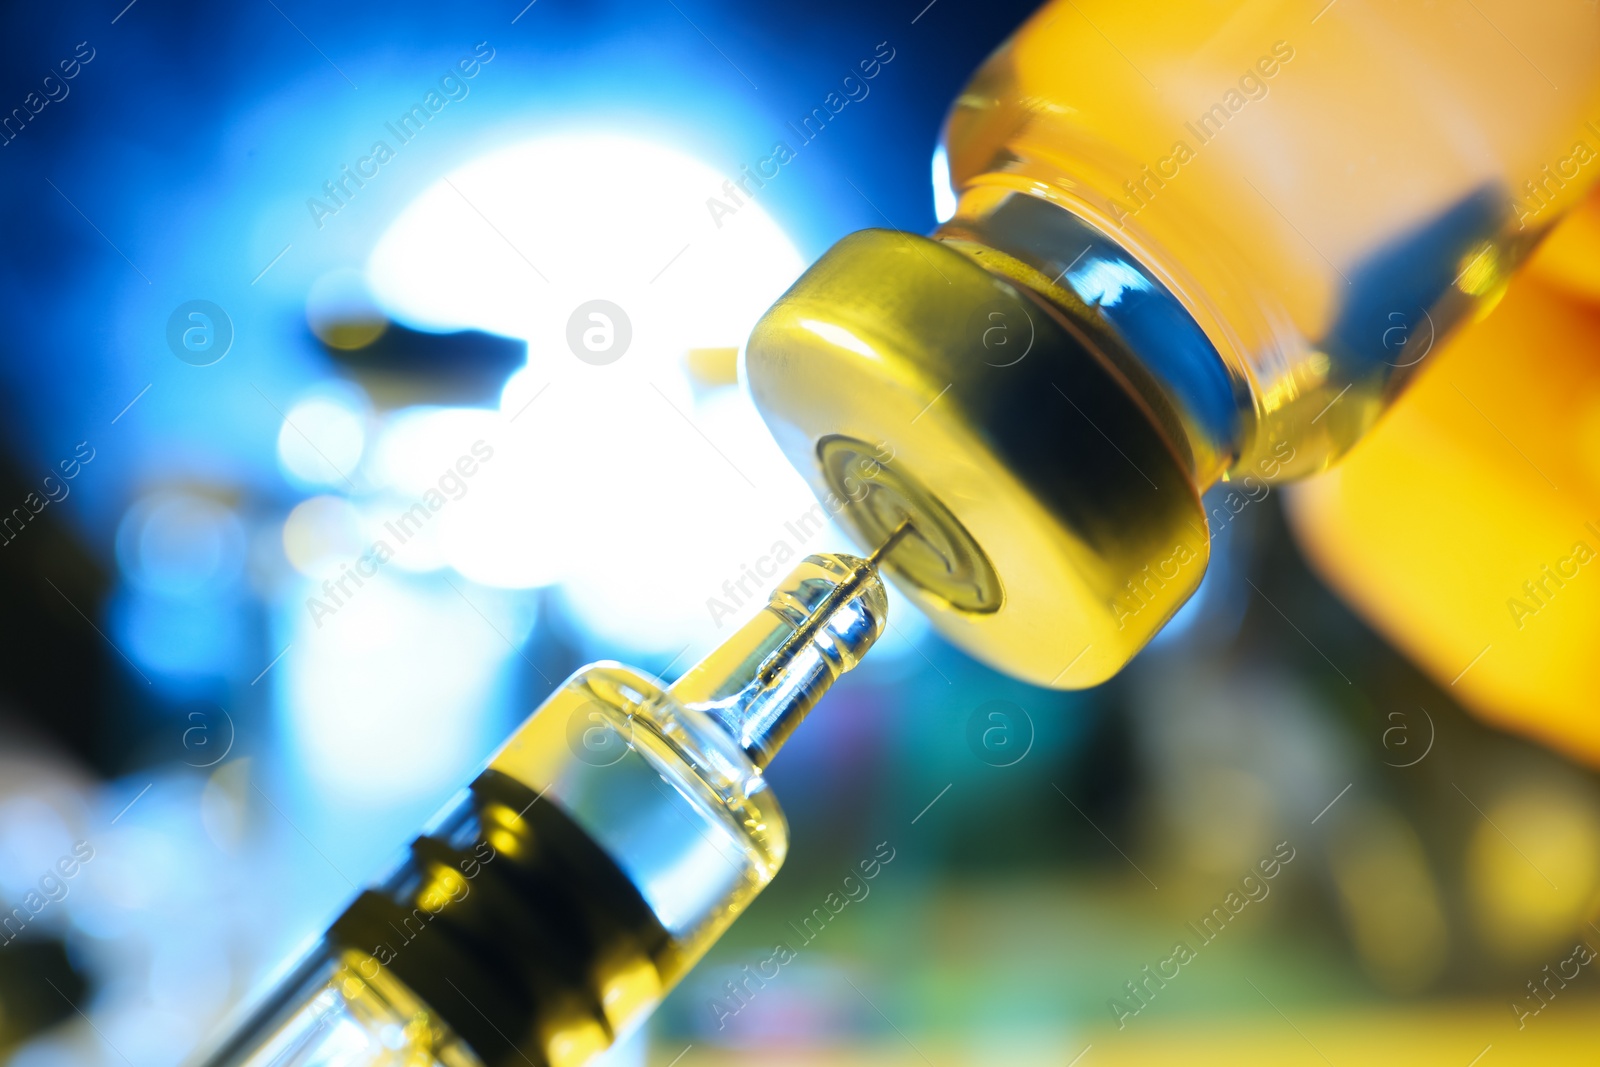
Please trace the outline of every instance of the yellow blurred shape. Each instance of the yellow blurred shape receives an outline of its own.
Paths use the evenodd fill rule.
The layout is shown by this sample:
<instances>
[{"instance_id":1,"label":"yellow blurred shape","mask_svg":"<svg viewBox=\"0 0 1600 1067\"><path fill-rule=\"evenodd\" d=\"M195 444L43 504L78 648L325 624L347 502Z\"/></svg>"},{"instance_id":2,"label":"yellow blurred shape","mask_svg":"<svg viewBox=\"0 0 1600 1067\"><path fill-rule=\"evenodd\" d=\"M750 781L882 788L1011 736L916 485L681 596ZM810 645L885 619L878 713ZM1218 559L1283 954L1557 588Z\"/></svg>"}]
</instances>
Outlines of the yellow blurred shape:
<instances>
[{"instance_id":1,"label":"yellow blurred shape","mask_svg":"<svg viewBox=\"0 0 1600 1067\"><path fill-rule=\"evenodd\" d=\"M1555 287L1570 295L1586 301L1600 303L1600 198L1592 197L1573 210L1543 244L1527 265L1526 271L1539 279L1540 283Z\"/></svg>"},{"instance_id":2,"label":"yellow blurred shape","mask_svg":"<svg viewBox=\"0 0 1600 1067\"><path fill-rule=\"evenodd\" d=\"M1363 615L1453 695L1488 720L1600 765L1600 718L1593 703L1600 690L1600 658L1594 654L1600 621L1600 397L1600 310L1555 293L1533 274L1516 278L1496 312L1429 357L1418 379L1387 417L1341 464L1288 494L1291 523L1312 565Z\"/></svg>"},{"instance_id":3,"label":"yellow blurred shape","mask_svg":"<svg viewBox=\"0 0 1600 1067\"><path fill-rule=\"evenodd\" d=\"M651 1051L653 1067L739 1067L757 1060L768 1067L953 1067L982 1063L1069 1065L1078 1056L1077 1067L1330 1067L1560 1067L1595 1064L1595 1018L1600 1015L1600 999L1573 990L1520 1032L1503 999L1319 1012L1285 1000L1275 983L1256 980L1272 1004L1240 980L1243 995L1257 1002L1250 1014L1155 1020L1119 1031L1109 1024L1076 1032L1026 1051L1008 1049L1005 1057L975 1056L970 1046L941 1042L933 1035L913 1030L914 1048L896 1034L880 1042L845 1045L797 1045L715 1050L696 1042L691 1051L663 1040Z\"/></svg>"},{"instance_id":4,"label":"yellow blurred shape","mask_svg":"<svg viewBox=\"0 0 1600 1067\"><path fill-rule=\"evenodd\" d=\"M690 348L685 357L685 363L690 376L696 384L704 386L737 385L737 367L738 347Z\"/></svg>"},{"instance_id":5,"label":"yellow blurred shape","mask_svg":"<svg viewBox=\"0 0 1600 1067\"><path fill-rule=\"evenodd\" d=\"M313 333L327 346L341 350L353 350L367 347L387 330L388 319L377 306L370 293L364 275L354 269L342 269L323 275L309 288L306 304L306 320Z\"/></svg>"},{"instance_id":6,"label":"yellow blurred shape","mask_svg":"<svg viewBox=\"0 0 1600 1067\"><path fill-rule=\"evenodd\" d=\"M1505 283L1505 273L1495 246L1491 243L1486 242L1468 253L1461 263L1456 285L1461 292L1474 296L1487 295Z\"/></svg>"},{"instance_id":7,"label":"yellow blurred shape","mask_svg":"<svg viewBox=\"0 0 1600 1067\"><path fill-rule=\"evenodd\" d=\"M1600 817L1589 800L1572 789L1560 790L1541 785L1512 790L1491 801L1478 799L1486 817L1475 827L1467 855L1468 885L1479 935L1504 960L1534 962L1558 947L1570 947L1571 931L1580 929L1588 906L1600 881Z\"/></svg>"},{"instance_id":8,"label":"yellow blurred shape","mask_svg":"<svg viewBox=\"0 0 1600 1067\"><path fill-rule=\"evenodd\" d=\"M387 321L379 319L333 319L328 321L312 320L312 327L318 338L330 347L341 350L354 350L366 347L379 338L387 328Z\"/></svg>"},{"instance_id":9,"label":"yellow blurred shape","mask_svg":"<svg viewBox=\"0 0 1600 1067\"><path fill-rule=\"evenodd\" d=\"M436 915L451 903L459 903L471 892L467 882L453 867L433 862L428 869L428 882L418 890L416 897L424 908Z\"/></svg>"},{"instance_id":10,"label":"yellow blurred shape","mask_svg":"<svg viewBox=\"0 0 1600 1067\"><path fill-rule=\"evenodd\" d=\"M1352 805L1352 810L1337 825L1330 848L1330 864L1344 914L1358 955L1368 973L1379 986L1392 993L1409 994L1423 991L1438 975L1446 959L1448 938L1435 881L1415 829L1387 805Z\"/></svg>"},{"instance_id":11,"label":"yellow blurred shape","mask_svg":"<svg viewBox=\"0 0 1600 1067\"><path fill-rule=\"evenodd\" d=\"M547 1059L551 1067L580 1067L610 1046L610 1037L598 1023L591 1019L585 1019L580 1022L557 1031L546 1042Z\"/></svg>"},{"instance_id":12,"label":"yellow blurred shape","mask_svg":"<svg viewBox=\"0 0 1600 1067\"><path fill-rule=\"evenodd\" d=\"M483 810L481 816L483 824L482 836L495 850L496 855L503 855L516 859L524 852L524 839L530 832L521 815L502 804L489 804Z\"/></svg>"},{"instance_id":13,"label":"yellow blurred shape","mask_svg":"<svg viewBox=\"0 0 1600 1067\"><path fill-rule=\"evenodd\" d=\"M210 774L202 791L200 803L201 822L209 838L224 852L234 853L244 844L252 764L250 758L240 758L223 763ZM231 736L217 738L217 746L233 743ZM228 736L235 729L230 721L227 726Z\"/></svg>"},{"instance_id":14,"label":"yellow blurred shape","mask_svg":"<svg viewBox=\"0 0 1600 1067\"><path fill-rule=\"evenodd\" d=\"M1439 1004L1322 1013L1287 1002L1273 986L1256 981L1273 1003L1244 987L1259 1002L1260 1014L1214 1023L1178 1022L1150 1026L1149 1031L1085 1035L1085 1041L1094 1039L1094 1067L1177 1064L1187 1067L1326 1067L1330 1065L1392 1065L1408 1067L1553 1067L1594 1063L1594 1021L1600 1001L1575 995L1564 1011L1551 1010L1520 1032L1504 1001ZM1080 1067L1089 1067L1089 1056Z\"/></svg>"},{"instance_id":15,"label":"yellow blurred shape","mask_svg":"<svg viewBox=\"0 0 1600 1067\"><path fill-rule=\"evenodd\" d=\"M607 1018L614 1027L623 1027L628 1021L658 1002L662 994L662 982L658 968L642 957L623 955L616 963L607 968L602 980L601 1003Z\"/></svg>"}]
</instances>

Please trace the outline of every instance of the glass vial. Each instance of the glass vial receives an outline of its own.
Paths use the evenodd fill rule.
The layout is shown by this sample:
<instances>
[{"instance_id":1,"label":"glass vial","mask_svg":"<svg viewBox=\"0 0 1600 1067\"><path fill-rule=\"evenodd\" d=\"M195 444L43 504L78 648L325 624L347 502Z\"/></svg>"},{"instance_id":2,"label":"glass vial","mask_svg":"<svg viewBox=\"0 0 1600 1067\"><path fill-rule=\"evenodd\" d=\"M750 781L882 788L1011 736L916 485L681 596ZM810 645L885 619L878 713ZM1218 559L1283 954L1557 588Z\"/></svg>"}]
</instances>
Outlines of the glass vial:
<instances>
[{"instance_id":1,"label":"glass vial","mask_svg":"<svg viewBox=\"0 0 1600 1067\"><path fill-rule=\"evenodd\" d=\"M929 239L878 229L849 235L828 252L756 324L741 364L754 401L788 457L864 546L905 521L915 533L886 569L947 638L1001 670L1039 685L1076 689L1105 681L1135 655L1198 587L1209 557L1209 524L1199 495L1221 479L1287 480L1324 469L1361 437L1452 328L1488 311L1534 243L1600 176L1600 22L1586 5L1248 0L1057 0L1044 6L985 64L955 102L940 149L951 214ZM883 469L851 480L865 457Z\"/></svg>"}]
</instances>

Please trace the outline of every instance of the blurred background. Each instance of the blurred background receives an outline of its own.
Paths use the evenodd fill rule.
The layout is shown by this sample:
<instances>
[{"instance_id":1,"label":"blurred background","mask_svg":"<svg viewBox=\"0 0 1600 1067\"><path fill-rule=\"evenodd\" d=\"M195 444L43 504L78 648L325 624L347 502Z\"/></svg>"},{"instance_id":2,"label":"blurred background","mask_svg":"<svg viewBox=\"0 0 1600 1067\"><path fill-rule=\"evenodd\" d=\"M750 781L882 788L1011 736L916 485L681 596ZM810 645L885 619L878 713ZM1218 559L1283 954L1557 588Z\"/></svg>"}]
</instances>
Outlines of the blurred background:
<instances>
[{"instance_id":1,"label":"blurred background","mask_svg":"<svg viewBox=\"0 0 1600 1067\"><path fill-rule=\"evenodd\" d=\"M468 5L113 3L13 6L0 17L0 150L7 322L0 377L0 894L0 1059L19 1066L177 1063L370 880L555 684L585 661L613 657L674 678L752 609L727 588L779 542L801 554L846 546L842 532L796 525L813 502L736 386L732 354L764 307L839 235L870 225L926 232L936 220L934 144L949 101L1031 4L864 3L750 7L715 0ZM1008 681L941 643L902 601L873 657L841 684L771 769L795 840L785 872L613 1063L1552 1063L1590 1058L1599 1027L1600 784L1590 764L1482 723L1333 595L1301 558L1275 490L1239 506L1223 489L1212 566L1199 595L1125 674L1095 691L1059 694ZM880 66L817 136L794 129L866 59ZM740 1001L726 991L784 942L796 952L775 979ZM888 853L868 895L835 909L846 873ZM1561 314L1593 337L1593 295L1567 293ZM776 157L778 177L735 184Z\"/></svg>"}]
</instances>

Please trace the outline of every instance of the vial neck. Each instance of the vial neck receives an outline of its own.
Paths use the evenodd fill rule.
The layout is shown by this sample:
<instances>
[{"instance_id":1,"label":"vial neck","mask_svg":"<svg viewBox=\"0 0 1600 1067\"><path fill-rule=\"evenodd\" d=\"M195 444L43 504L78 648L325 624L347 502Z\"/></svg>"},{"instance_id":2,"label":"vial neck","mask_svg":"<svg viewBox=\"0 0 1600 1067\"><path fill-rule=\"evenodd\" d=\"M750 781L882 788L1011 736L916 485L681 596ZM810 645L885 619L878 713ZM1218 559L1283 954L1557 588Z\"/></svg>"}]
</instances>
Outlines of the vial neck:
<instances>
[{"instance_id":1,"label":"vial neck","mask_svg":"<svg viewBox=\"0 0 1600 1067\"><path fill-rule=\"evenodd\" d=\"M734 738L756 766L763 769L835 681L858 663L885 628L887 610L885 588L873 562L849 555L824 554L807 557L775 588L762 610L667 689L668 696L711 717Z\"/></svg>"},{"instance_id":2,"label":"vial neck","mask_svg":"<svg viewBox=\"0 0 1600 1067\"><path fill-rule=\"evenodd\" d=\"M1028 290L1068 319L1093 316L1119 336L1130 359L1116 367L1188 463L1193 484L1202 492L1236 462L1244 447L1252 410L1247 382L1235 375L1182 302L1128 249L1059 205L1035 196L985 187L964 194L956 215L932 235Z\"/></svg>"}]
</instances>

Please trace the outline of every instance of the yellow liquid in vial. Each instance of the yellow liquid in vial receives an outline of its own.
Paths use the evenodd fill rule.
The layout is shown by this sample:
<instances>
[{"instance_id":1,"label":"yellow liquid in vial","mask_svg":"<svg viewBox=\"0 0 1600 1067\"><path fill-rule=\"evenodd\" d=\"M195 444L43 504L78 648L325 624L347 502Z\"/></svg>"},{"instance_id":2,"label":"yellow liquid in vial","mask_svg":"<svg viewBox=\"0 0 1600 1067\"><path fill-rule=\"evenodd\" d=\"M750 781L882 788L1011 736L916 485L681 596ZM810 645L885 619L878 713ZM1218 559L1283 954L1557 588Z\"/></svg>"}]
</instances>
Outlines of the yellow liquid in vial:
<instances>
[{"instance_id":1,"label":"yellow liquid in vial","mask_svg":"<svg viewBox=\"0 0 1600 1067\"><path fill-rule=\"evenodd\" d=\"M1417 4L1395 0L1122 2L1117 0L1059 0L1045 6L984 66L958 100L946 132L951 172L963 214L977 214L1004 192L1022 192L1061 204L1132 251L1182 301L1251 395L1257 424L1239 455L1215 457L1220 469L1256 470L1280 442L1291 441L1295 457L1280 477L1320 470L1356 441L1421 358L1403 341L1488 310L1535 239L1600 176L1600 23L1591 4L1480 0ZM1355 359L1327 339L1348 337L1352 324L1377 358ZM1419 308L1411 290L1432 276L1451 296ZM1428 239L1446 232L1469 241Z\"/></svg>"}]
</instances>

